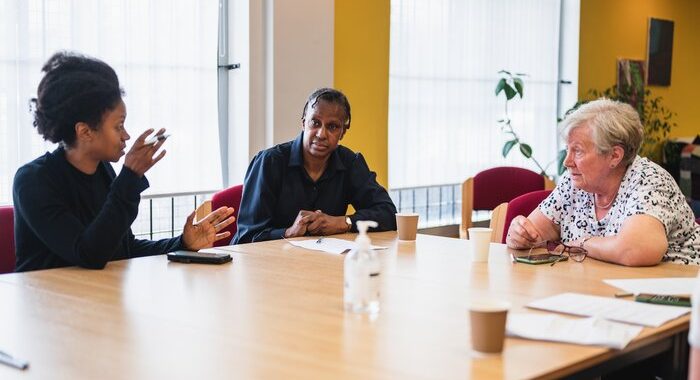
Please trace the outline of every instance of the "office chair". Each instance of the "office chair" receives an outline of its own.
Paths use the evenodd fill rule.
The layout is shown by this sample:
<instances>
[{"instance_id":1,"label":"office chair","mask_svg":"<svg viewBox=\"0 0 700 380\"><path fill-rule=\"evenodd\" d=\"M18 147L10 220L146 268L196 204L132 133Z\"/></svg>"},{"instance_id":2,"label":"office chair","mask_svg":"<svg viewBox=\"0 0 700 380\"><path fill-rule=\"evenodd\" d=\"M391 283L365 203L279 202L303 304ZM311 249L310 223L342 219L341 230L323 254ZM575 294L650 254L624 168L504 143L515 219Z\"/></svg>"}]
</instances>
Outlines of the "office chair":
<instances>
[{"instance_id":1,"label":"office chair","mask_svg":"<svg viewBox=\"0 0 700 380\"><path fill-rule=\"evenodd\" d=\"M462 183L462 220L460 226L460 238L467 238L467 231L472 225L472 214L474 210L493 210L502 203L510 201L516 197L533 191L554 189L555 185L550 179L527 169L515 167L497 167L480 172Z\"/></svg>"}]
</instances>

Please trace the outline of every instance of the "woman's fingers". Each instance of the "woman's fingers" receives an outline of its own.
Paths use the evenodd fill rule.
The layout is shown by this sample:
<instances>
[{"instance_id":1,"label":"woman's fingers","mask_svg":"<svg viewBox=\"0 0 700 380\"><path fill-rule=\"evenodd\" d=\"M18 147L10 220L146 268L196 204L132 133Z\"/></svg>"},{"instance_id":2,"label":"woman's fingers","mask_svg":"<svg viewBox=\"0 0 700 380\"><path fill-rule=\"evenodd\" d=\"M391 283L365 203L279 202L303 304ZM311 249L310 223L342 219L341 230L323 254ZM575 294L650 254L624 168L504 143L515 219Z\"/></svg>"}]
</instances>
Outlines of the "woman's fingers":
<instances>
[{"instance_id":1,"label":"woman's fingers","mask_svg":"<svg viewBox=\"0 0 700 380\"><path fill-rule=\"evenodd\" d=\"M233 214L235 208L223 206L210 213L201 220L200 223L208 223L213 225L217 225L221 221Z\"/></svg>"},{"instance_id":2,"label":"woman's fingers","mask_svg":"<svg viewBox=\"0 0 700 380\"><path fill-rule=\"evenodd\" d=\"M226 232L216 234L215 237L215 241L217 241L226 238L230 236L230 232L226 231Z\"/></svg>"},{"instance_id":3,"label":"woman's fingers","mask_svg":"<svg viewBox=\"0 0 700 380\"><path fill-rule=\"evenodd\" d=\"M135 141L134 146L141 145L143 145L143 143L147 137L148 136L154 131L152 130L154 129L150 128L146 130L141 134L139 136Z\"/></svg>"},{"instance_id":4,"label":"woman's fingers","mask_svg":"<svg viewBox=\"0 0 700 380\"><path fill-rule=\"evenodd\" d=\"M215 225L215 229L217 232L233 223L235 221L235 217L231 216L222 222Z\"/></svg>"},{"instance_id":5,"label":"woman's fingers","mask_svg":"<svg viewBox=\"0 0 700 380\"><path fill-rule=\"evenodd\" d=\"M539 240L539 234L530 220L525 217L522 217L518 220L520 228L519 235L525 239L531 242L535 242Z\"/></svg>"}]
</instances>

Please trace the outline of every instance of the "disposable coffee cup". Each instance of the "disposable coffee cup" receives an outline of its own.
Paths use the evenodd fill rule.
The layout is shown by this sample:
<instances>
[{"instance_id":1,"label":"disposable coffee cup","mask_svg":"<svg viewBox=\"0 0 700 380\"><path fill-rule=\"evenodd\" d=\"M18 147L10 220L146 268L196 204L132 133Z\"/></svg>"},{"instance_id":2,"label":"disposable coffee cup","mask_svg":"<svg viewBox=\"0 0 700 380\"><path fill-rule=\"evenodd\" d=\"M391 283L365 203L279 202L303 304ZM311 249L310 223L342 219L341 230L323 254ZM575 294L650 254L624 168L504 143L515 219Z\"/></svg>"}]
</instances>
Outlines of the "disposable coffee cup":
<instances>
[{"instance_id":1,"label":"disposable coffee cup","mask_svg":"<svg viewBox=\"0 0 700 380\"><path fill-rule=\"evenodd\" d=\"M419 214L415 213L396 213L396 220L399 238L399 240L412 241L416 239L417 228L419 216Z\"/></svg>"},{"instance_id":2,"label":"disposable coffee cup","mask_svg":"<svg viewBox=\"0 0 700 380\"><path fill-rule=\"evenodd\" d=\"M468 229L470 246L472 257L472 261L477 262L486 262L488 261L492 228L473 227Z\"/></svg>"},{"instance_id":3,"label":"disposable coffee cup","mask_svg":"<svg viewBox=\"0 0 700 380\"><path fill-rule=\"evenodd\" d=\"M503 301L476 301L469 306L472 350L484 353L499 353L503 350L507 313L510 307L510 303Z\"/></svg>"}]
</instances>

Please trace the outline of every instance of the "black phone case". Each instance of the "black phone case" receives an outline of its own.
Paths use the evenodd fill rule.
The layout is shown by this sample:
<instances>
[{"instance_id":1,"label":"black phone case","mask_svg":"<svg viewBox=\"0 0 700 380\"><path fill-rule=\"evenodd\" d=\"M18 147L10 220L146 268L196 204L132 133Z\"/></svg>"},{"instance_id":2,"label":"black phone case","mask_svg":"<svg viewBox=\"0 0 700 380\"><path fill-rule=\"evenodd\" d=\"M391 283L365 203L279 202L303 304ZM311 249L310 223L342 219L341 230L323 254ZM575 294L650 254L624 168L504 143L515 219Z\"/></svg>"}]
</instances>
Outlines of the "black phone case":
<instances>
[{"instance_id":1,"label":"black phone case","mask_svg":"<svg viewBox=\"0 0 700 380\"><path fill-rule=\"evenodd\" d=\"M184 251L175 251L167 254L168 260L176 262L185 263L217 264L223 264L232 261L232 257L228 254L223 253L219 254L213 253L204 253Z\"/></svg>"}]
</instances>

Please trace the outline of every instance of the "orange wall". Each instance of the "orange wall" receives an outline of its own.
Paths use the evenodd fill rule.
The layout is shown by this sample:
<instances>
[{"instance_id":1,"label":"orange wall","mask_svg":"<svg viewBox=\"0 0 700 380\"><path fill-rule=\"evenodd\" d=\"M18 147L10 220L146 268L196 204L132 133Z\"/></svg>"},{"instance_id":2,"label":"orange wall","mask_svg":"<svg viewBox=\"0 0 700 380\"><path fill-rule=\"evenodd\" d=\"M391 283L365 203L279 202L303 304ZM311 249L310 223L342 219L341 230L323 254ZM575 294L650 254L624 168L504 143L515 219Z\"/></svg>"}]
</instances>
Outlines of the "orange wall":
<instances>
[{"instance_id":1,"label":"orange wall","mask_svg":"<svg viewBox=\"0 0 700 380\"><path fill-rule=\"evenodd\" d=\"M344 92L350 101L352 109L352 125L341 144L363 154L371 170L377 172L378 181L385 186L388 184L388 110L390 7L390 0L335 0L334 81L334 86Z\"/></svg>"},{"instance_id":2,"label":"orange wall","mask_svg":"<svg viewBox=\"0 0 700 380\"><path fill-rule=\"evenodd\" d=\"M581 0L579 75L579 98L584 97L589 89L595 88L601 90L614 84L616 79L616 59L627 58L645 60L648 29L648 21L650 17L665 19L674 21L674 32L671 83L670 87L649 86L653 96L662 96L664 104L678 115L674 119L679 126L671 131L671 136L690 136L700 133L700 104L695 95L700 89L700 80L698 74L700 63L700 1L694 0Z\"/></svg>"}]
</instances>

